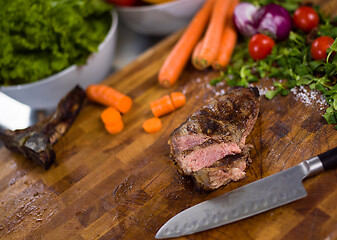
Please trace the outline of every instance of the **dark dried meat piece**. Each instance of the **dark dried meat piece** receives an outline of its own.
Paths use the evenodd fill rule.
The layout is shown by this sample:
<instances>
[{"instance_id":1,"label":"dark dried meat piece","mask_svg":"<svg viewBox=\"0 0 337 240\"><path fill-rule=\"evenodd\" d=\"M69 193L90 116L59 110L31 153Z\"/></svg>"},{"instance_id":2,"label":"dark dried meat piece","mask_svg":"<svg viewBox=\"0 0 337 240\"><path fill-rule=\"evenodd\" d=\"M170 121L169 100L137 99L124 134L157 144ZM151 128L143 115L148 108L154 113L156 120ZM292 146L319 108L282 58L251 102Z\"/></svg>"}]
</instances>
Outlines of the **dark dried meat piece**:
<instances>
[{"instance_id":1,"label":"dark dried meat piece","mask_svg":"<svg viewBox=\"0 0 337 240\"><path fill-rule=\"evenodd\" d=\"M52 147L67 131L77 116L83 104L86 95L84 90L80 87L76 86L60 101L54 114L51 115L42 121L28 128L12 131L10 130L0 131L0 138L8 149L21 154L47 169L55 162L55 153Z\"/></svg>"}]
</instances>

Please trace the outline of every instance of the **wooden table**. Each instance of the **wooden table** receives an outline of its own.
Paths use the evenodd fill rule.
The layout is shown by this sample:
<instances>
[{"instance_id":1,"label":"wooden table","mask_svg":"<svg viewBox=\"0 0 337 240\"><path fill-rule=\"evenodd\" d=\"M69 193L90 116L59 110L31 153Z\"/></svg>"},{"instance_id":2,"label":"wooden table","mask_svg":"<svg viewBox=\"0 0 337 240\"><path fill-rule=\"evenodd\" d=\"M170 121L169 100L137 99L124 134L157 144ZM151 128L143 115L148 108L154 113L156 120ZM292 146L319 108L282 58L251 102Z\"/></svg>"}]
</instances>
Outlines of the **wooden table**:
<instances>
[{"instance_id":1,"label":"wooden table","mask_svg":"<svg viewBox=\"0 0 337 240\"><path fill-rule=\"evenodd\" d=\"M110 77L104 82L127 94L134 99L133 109L123 116L125 127L124 131L117 135L109 135L104 129L99 116L104 107L87 102L73 125L66 134L55 146L57 156L55 165L46 171L20 156L9 151L5 147L0 148L0 239L153 239L156 232L168 219L183 210L200 202L222 194L238 187L288 168L327 150L337 146L337 133L333 125L327 125L322 116L327 105L323 103L313 103L313 99L306 99L300 94L291 94L285 97L278 96L272 100L262 97L259 117L253 130L246 142L253 145L251 154L253 162L247 171L247 177L242 181L233 183L209 193L197 191L191 179L181 177L170 159L167 141L170 133L185 120L192 111L227 86L209 87L208 81L217 74L208 70L202 72L194 70L191 65L187 66L178 84L170 89L161 88L157 83L156 76L161 65L180 33L169 37L152 48L126 67ZM180 238L190 239L337 239L337 170L332 170L306 180L304 184L309 196L303 199L245 220L200 233ZM163 128L160 132L153 134L146 134L141 127L143 121L151 116L149 102L175 90L186 92L187 103L184 107L162 118ZM336 9L336 1L318 1L324 9ZM270 82L261 82L257 84L261 92L270 87Z\"/></svg>"}]
</instances>

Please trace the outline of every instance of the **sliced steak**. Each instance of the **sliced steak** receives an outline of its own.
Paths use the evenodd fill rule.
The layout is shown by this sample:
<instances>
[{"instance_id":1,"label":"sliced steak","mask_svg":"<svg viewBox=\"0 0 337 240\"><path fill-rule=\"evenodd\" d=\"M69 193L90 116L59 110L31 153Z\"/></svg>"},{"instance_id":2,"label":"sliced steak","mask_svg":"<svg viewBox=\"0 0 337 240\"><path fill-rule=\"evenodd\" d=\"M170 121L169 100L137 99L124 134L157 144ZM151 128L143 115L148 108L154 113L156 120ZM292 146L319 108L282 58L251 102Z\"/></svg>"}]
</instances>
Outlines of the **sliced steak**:
<instances>
[{"instance_id":1,"label":"sliced steak","mask_svg":"<svg viewBox=\"0 0 337 240\"><path fill-rule=\"evenodd\" d=\"M176 155L175 160L179 165L183 169L184 173L188 175L205 167L211 166L214 162L227 156L227 155L231 155L236 154L241 152L241 148L239 148L237 144L229 142L218 142L211 139L199 145L195 146L187 150L185 150Z\"/></svg>"},{"instance_id":2,"label":"sliced steak","mask_svg":"<svg viewBox=\"0 0 337 240\"><path fill-rule=\"evenodd\" d=\"M192 176L199 187L206 190L213 190L220 187L220 186L225 185L232 181L238 181L242 179L246 176L245 170L248 165L251 161L248 148L247 149L238 154L234 155L227 156L224 158L215 162L212 166L204 168L192 173Z\"/></svg>"},{"instance_id":3,"label":"sliced steak","mask_svg":"<svg viewBox=\"0 0 337 240\"><path fill-rule=\"evenodd\" d=\"M168 143L170 147L170 155L181 169L180 172L186 175L195 175L195 173L204 169L213 168L212 166L218 161L223 159L227 156L240 154L245 146L246 138L253 128L259 112L260 101L258 89L253 87L249 88L240 87L236 87L231 89L224 95L219 96L213 99L207 104L201 107L191 114L184 123L174 130L169 139ZM204 179L200 177L197 179Z\"/></svg>"}]
</instances>

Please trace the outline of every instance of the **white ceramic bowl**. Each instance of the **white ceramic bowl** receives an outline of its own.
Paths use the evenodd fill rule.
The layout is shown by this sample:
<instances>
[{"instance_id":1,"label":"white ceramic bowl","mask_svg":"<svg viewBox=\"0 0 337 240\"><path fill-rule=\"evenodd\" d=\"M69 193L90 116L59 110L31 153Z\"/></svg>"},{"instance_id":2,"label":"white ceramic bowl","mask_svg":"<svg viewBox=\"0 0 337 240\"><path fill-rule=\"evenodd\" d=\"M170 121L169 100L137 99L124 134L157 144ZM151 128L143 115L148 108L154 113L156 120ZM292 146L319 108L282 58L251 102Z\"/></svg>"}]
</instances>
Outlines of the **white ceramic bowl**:
<instances>
[{"instance_id":1,"label":"white ceramic bowl","mask_svg":"<svg viewBox=\"0 0 337 240\"><path fill-rule=\"evenodd\" d=\"M77 85L79 85L84 88L93 83L97 83L103 80L110 73L112 66L112 62L115 52L117 37L118 16L115 9L112 13L112 25L104 41L99 46L98 51L90 55L85 65L81 66L73 65L60 72L41 80L31 83L12 86L0 86L0 91L6 95L20 102L29 106L33 109L47 110L56 108L57 105L61 98L65 96L71 89Z\"/></svg>"},{"instance_id":2,"label":"white ceramic bowl","mask_svg":"<svg viewBox=\"0 0 337 240\"><path fill-rule=\"evenodd\" d=\"M174 1L156 5L152 5L129 7L116 7L120 18L121 22L125 24L128 28L137 33L145 35L159 36L163 36L174 32L182 28L187 25L197 11L203 4L206 0L176 0Z\"/></svg>"}]
</instances>

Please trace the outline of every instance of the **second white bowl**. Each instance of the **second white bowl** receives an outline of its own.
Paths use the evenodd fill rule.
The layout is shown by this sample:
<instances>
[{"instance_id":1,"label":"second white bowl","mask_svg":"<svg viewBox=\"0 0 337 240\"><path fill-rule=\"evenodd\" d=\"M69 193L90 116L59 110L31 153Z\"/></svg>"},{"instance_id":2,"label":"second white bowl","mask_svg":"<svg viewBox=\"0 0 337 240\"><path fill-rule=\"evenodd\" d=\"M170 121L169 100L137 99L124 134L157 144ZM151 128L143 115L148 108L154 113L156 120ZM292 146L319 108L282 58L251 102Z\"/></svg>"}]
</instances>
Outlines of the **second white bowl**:
<instances>
[{"instance_id":1,"label":"second white bowl","mask_svg":"<svg viewBox=\"0 0 337 240\"><path fill-rule=\"evenodd\" d=\"M130 29L135 32L140 34L158 36L163 36L174 32L182 28L187 25L194 15L203 4L206 0L177 0L161 4L143 6L125 7L116 7L121 21L123 23Z\"/></svg>"}]
</instances>

